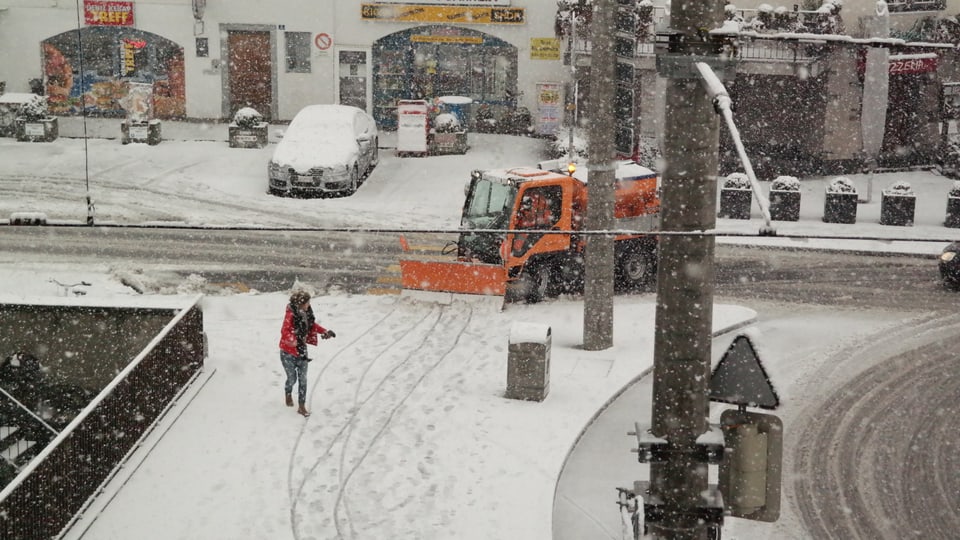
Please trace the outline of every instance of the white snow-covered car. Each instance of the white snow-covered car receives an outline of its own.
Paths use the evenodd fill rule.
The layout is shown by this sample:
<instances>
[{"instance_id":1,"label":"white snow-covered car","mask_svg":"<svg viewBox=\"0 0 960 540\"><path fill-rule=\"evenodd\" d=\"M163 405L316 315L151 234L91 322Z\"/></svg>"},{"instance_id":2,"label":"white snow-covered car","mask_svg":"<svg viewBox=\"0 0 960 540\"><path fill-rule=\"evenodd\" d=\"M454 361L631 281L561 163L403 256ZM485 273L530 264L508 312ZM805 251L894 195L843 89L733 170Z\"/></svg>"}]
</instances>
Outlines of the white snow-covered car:
<instances>
[{"instance_id":1,"label":"white snow-covered car","mask_svg":"<svg viewBox=\"0 0 960 540\"><path fill-rule=\"evenodd\" d=\"M353 194L369 173L379 163L378 146L378 129L372 117L359 108L343 105L325 104L307 106L298 112L282 136L268 165L269 193L279 195L290 195Z\"/></svg>"}]
</instances>

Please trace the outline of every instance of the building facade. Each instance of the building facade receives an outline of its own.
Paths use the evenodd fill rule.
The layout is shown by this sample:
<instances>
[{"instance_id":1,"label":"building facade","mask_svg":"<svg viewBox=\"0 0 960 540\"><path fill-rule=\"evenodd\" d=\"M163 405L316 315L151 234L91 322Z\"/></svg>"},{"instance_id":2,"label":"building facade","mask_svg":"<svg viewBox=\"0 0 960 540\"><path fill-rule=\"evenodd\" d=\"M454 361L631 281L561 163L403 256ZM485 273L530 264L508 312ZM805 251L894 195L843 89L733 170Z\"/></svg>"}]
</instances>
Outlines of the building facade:
<instances>
[{"instance_id":1,"label":"building facade","mask_svg":"<svg viewBox=\"0 0 960 540\"><path fill-rule=\"evenodd\" d=\"M476 108L482 104L501 109L527 107L547 130L559 124L556 87L569 79L569 69L563 65L553 23L556 7L553 2L513 0L458 1L424 0L419 2L335 0L261 2L257 0L82 0L78 3L43 0L0 0L0 77L9 93L31 91L31 83L44 89L54 113L124 116L124 100L132 83L148 84L152 91L155 118L228 119L241 107L251 106L273 121L289 120L305 105L317 103L346 103L366 109L386 129L395 124L396 99L422 98L430 100L447 95L471 97Z\"/></svg>"}]
</instances>

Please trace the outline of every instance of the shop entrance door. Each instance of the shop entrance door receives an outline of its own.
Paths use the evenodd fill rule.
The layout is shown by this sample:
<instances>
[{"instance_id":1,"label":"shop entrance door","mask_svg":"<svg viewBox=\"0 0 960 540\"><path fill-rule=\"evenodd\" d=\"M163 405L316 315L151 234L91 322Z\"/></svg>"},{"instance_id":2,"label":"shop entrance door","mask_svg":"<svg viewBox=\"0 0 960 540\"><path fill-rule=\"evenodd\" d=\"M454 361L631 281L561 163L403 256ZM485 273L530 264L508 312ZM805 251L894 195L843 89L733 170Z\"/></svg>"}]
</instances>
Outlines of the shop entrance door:
<instances>
[{"instance_id":1,"label":"shop entrance door","mask_svg":"<svg viewBox=\"0 0 960 540\"><path fill-rule=\"evenodd\" d=\"M368 82L369 78L369 53L367 49L358 49L338 48L337 53L336 73L338 102L341 104L355 106L369 113L369 94L370 90Z\"/></svg>"},{"instance_id":2,"label":"shop entrance door","mask_svg":"<svg viewBox=\"0 0 960 540\"><path fill-rule=\"evenodd\" d=\"M252 107L262 114L265 120L270 121L273 100L272 91L272 72L270 32L261 31L229 31L228 33L229 112L231 118L238 109L245 107Z\"/></svg>"}]
</instances>

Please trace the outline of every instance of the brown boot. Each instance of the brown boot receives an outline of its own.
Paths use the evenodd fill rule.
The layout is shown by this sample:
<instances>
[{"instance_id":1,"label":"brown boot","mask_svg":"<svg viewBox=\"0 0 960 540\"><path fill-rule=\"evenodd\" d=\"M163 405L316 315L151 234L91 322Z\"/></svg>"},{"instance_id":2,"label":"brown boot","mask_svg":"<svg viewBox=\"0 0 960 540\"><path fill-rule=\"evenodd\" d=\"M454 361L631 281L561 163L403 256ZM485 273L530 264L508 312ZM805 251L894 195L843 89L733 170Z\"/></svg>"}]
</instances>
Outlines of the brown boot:
<instances>
[{"instance_id":1,"label":"brown boot","mask_svg":"<svg viewBox=\"0 0 960 540\"><path fill-rule=\"evenodd\" d=\"M291 407L294 405L293 399L291 393L290 395L289 393L285 395L285 402L286 406Z\"/></svg>"},{"instance_id":2,"label":"brown boot","mask_svg":"<svg viewBox=\"0 0 960 540\"><path fill-rule=\"evenodd\" d=\"M310 412L305 408L304 404L301 403L298 408L297 413L305 417L309 417L310 416Z\"/></svg>"}]
</instances>

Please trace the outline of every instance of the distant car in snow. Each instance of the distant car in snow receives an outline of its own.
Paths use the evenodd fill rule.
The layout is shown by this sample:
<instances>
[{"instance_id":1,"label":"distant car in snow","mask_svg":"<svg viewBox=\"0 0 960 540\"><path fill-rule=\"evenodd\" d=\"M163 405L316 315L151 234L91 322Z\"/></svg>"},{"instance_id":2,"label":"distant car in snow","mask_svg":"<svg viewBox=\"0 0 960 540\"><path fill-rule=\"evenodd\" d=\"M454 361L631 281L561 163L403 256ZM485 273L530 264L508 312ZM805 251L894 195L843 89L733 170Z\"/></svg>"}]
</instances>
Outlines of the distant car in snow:
<instances>
[{"instance_id":1,"label":"distant car in snow","mask_svg":"<svg viewBox=\"0 0 960 540\"><path fill-rule=\"evenodd\" d=\"M944 285L951 288L960 288L960 242L953 242L946 246L943 250L939 258L939 272Z\"/></svg>"},{"instance_id":2,"label":"distant car in snow","mask_svg":"<svg viewBox=\"0 0 960 540\"><path fill-rule=\"evenodd\" d=\"M364 111L353 106L326 104L307 106L298 112L282 136L268 165L269 193L277 195L290 195L353 194L369 173L379 163L378 146L378 130L374 119Z\"/></svg>"}]
</instances>

